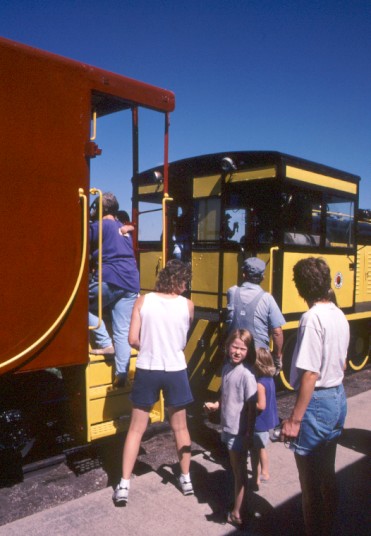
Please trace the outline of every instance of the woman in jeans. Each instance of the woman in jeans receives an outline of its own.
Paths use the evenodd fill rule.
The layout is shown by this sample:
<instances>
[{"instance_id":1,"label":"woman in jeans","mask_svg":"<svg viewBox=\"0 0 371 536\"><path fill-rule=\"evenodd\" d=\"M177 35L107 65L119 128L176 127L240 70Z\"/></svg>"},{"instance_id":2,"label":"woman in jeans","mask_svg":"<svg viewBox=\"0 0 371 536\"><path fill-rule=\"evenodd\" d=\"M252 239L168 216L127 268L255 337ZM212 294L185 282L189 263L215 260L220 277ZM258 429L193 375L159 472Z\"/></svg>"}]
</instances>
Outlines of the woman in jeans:
<instances>
[{"instance_id":1,"label":"woman in jeans","mask_svg":"<svg viewBox=\"0 0 371 536\"><path fill-rule=\"evenodd\" d=\"M349 340L349 325L343 313L329 298L331 279L329 267L323 259L311 257L299 261L294 267L294 281L300 295L308 303L309 309L301 318L291 367L290 382L297 392L297 398L291 416L283 422L281 439L291 441L291 448L294 452L302 491L302 502L306 534L309 536L330 535L338 503L335 474L335 461L337 441L343 428L347 409L345 393L342 384Z\"/></svg>"}]
</instances>

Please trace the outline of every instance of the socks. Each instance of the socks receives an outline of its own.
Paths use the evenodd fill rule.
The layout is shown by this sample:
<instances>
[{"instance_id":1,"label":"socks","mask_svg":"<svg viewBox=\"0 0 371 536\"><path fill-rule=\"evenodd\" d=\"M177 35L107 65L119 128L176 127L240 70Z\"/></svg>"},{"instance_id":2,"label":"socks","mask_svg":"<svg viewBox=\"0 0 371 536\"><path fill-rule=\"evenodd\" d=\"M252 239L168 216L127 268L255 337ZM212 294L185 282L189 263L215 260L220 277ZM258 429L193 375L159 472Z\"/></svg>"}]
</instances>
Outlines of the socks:
<instances>
[{"instance_id":1,"label":"socks","mask_svg":"<svg viewBox=\"0 0 371 536\"><path fill-rule=\"evenodd\" d=\"M123 478L121 478L119 486L121 487L119 488L126 489L130 489L130 480L127 480Z\"/></svg>"}]
</instances>

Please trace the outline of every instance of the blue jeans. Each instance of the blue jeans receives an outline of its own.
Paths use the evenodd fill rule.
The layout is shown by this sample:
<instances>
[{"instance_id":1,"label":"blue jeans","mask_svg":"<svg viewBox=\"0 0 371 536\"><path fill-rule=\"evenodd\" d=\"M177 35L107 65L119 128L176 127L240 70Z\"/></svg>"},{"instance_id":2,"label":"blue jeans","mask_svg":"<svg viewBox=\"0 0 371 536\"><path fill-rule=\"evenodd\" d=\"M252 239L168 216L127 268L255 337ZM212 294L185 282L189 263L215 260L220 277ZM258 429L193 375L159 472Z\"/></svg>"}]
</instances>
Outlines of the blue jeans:
<instances>
[{"instance_id":1,"label":"blue jeans","mask_svg":"<svg viewBox=\"0 0 371 536\"><path fill-rule=\"evenodd\" d=\"M308 455L324 444L337 439L340 435L344 424L347 411L347 404L343 384L336 387L325 389L314 390L301 424L299 435L291 443L291 449L297 454L303 456Z\"/></svg>"},{"instance_id":2,"label":"blue jeans","mask_svg":"<svg viewBox=\"0 0 371 536\"><path fill-rule=\"evenodd\" d=\"M293 440L291 447L295 454L295 459L298 470L302 493L302 503L305 526L307 536L326 536L332 533L332 528L338 502L335 468L335 464L337 441L344 425L347 409L347 404L343 384L332 388L315 390L303 418L298 437Z\"/></svg>"},{"instance_id":3,"label":"blue jeans","mask_svg":"<svg viewBox=\"0 0 371 536\"><path fill-rule=\"evenodd\" d=\"M132 311L133 307L138 295L137 293L124 290L111 284L102 282L102 308L111 313L112 323L113 339L115 350L115 354L116 374L127 373L131 352L131 348L128 342L128 336ZM92 282L89 287L89 325L94 326L98 324L98 282ZM112 345L112 340L102 319L102 325L95 330L92 330L92 336L97 347L102 348Z\"/></svg>"}]
</instances>

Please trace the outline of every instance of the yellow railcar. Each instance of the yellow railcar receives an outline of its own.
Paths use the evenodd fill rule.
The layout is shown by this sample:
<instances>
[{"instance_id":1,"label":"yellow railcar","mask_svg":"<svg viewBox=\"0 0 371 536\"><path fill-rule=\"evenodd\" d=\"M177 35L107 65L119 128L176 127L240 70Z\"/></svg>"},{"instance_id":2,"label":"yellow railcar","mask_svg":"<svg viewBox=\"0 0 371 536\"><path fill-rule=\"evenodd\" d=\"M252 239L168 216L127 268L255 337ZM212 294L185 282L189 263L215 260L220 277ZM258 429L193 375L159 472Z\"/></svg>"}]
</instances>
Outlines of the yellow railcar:
<instances>
[{"instance_id":1,"label":"yellow railcar","mask_svg":"<svg viewBox=\"0 0 371 536\"><path fill-rule=\"evenodd\" d=\"M258 256L268 265L262 287L273 294L287 321L285 327L284 368L280 379L289 389L288 374L299 318L307 306L296 291L292 278L293 265L302 257L323 256L331 268L332 284L338 303L350 321L352 337L349 352L349 365L356 369L366 365L370 347L371 293L371 220L369 212L359 210L358 203L360 177L296 157L276 152L253 151L210 154L170 163L168 180L162 178L163 168L154 168L138 175L134 182L134 204L138 217L138 254L143 291L152 288L158 268L166 257L177 256L192 264L193 275L190 296L196 307L196 318L186 350L192 386L200 396L209 396L219 390L223 339L225 335L226 292L229 287L241 281L241 264L245 257Z\"/></svg>"}]
</instances>

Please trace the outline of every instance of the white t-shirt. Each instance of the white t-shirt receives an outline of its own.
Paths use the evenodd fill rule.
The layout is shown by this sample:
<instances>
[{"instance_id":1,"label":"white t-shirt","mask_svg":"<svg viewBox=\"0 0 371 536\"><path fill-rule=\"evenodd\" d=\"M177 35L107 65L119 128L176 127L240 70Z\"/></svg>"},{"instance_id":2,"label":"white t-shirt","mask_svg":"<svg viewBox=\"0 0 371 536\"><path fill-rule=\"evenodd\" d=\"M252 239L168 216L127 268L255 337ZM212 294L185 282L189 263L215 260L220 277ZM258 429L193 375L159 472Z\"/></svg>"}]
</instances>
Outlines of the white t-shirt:
<instances>
[{"instance_id":1,"label":"white t-shirt","mask_svg":"<svg viewBox=\"0 0 371 536\"><path fill-rule=\"evenodd\" d=\"M144 296L144 300L140 312L141 320L140 343L140 348L136 364L137 368L152 370L177 371L185 369L187 365L183 351L186 345L187 339L187 333L190 326L190 319L187 299L181 296L173 298L165 298L153 292Z\"/></svg>"},{"instance_id":2,"label":"white t-shirt","mask_svg":"<svg viewBox=\"0 0 371 536\"><path fill-rule=\"evenodd\" d=\"M293 355L290 376L290 384L296 391L299 387L303 371L310 371L320 373L315 386L328 388L337 386L341 384L344 376L344 368L349 342L349 325L343 312L332 302L319 302L312 306L301 318L298 330L297 340Z\"/></svg>"}]
</instances>

